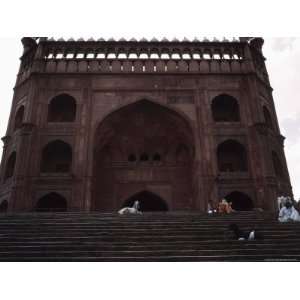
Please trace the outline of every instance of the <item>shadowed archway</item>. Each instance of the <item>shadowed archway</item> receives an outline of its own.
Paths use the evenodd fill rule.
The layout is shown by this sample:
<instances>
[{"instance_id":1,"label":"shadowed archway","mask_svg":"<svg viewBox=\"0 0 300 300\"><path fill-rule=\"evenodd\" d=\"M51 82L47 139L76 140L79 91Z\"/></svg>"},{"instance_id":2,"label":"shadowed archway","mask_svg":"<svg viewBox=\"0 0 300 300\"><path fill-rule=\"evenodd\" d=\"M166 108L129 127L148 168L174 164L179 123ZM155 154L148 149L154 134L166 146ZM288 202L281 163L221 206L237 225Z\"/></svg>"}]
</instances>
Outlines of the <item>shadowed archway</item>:
<instances>
[{"instance_id":1,"label":"shadowed archway","mask_svg":"<svg viewBox=\"0 0 300 300\"><path fill-rule=\"evenodd\" d=\"M221 94L213 99L211 106L213 119L216 122L239 122L240 120L239 105L237 100L233 97L229 95L223 94Z\"/></svg>"},{"instance_id":2,"label":"shadowed archway","mask_svg":"<svg viewBox=\"0 0 300 300\"><path fill-rule=\"evenodd\" d=\"M139 205L140 205L139 209L143 212L148 211L166 211L168 210L168 206L166 202L161 198L157 195L148 191L142 191L132 196L126 200L125 199L123 207L127 206L132 207L135 201L139 200Z\"/></svg>"},{"instance_id":3,"label":"shadowed archway","mask_svg":"<svg viewBox=\"0 0 300 300\"><path fill-rule=\"evenodd\" d=\"M63 212L67 211L67 202L65 198L59 194L54 192L53 192L46 195L39 199L36 205L35 210L35 211L40 212Z\"/></svg>"},{"instance_id":4,"label":"shadowed archway","mask_svg":"<svg viewBox=\"0 0 300 300\"><path fill-rule=\"evenodd\" d=\"M60 94L52 99L49 104L48 107L48 122L74 122L76 117L76 100L71 96L67 94Z\"/></svg>"},{"instance_id":5,"label":"shadowed archway","mask_svg":"<svg viewBox=\"0 0 300 300\"><path fill-rule=\"evenodd\" d=\"M246 172L248 169L247 157L247 153L246 149L243 145L238 142L234 140L226 140L218 146L217 151L218 167L220 172Z\"/></svg>"},{"instance_id":6,"label":"shadowed archway","mask_svg":"<svg viewBox=\"0 0 300 300\"><path fill-rule=\"evenodd\" d=\"M70 172L72 161L72 149L70 145L60 140L56 140L49 143L44 147L42 151L41 168L41 173L66 173Z\"/></svg>"},{"instance_id":7,"label":"shadowed archway","mask_svg":"<svg viewBox=\"0 0 300 300\"><path fill-rule=\"evenodd\" d=\"M254 208L253 203L253 202L249 196L244 193L236 191L234 191L226 196L225 198L228 202L232 202L232 208L237 211L249 211L253 209Z\"/></svg>"}]
</instances>

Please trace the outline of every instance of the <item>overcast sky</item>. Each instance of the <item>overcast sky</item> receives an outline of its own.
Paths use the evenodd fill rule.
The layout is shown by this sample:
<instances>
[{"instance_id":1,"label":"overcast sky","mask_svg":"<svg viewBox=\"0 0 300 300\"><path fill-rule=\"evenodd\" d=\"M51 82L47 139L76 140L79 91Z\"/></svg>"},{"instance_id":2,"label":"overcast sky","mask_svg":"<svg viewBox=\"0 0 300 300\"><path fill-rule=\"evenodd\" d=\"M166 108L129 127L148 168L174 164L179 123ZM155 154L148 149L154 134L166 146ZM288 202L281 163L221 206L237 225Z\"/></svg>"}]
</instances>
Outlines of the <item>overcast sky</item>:
<instances>
[{"instance_id":1,"label":"overcast sky","mask_svg":"<svg viewBox=\"0 0 300 300\"><path fill-rule=\"evenodd\" d=\"M298 179L300 176L300 167L298 163L300 160L300 103L297 92L300 82L299 78L300 62L300 38L265 38L265 42L263 52L267 59L266 63L270 78L271 84L274 90L273 94L282 135L286 136L285 145L285 151L292 183L295 198L299 200L300 194L300 184ZM0 133L1 137L5 135L11 104L13 93L13 89L19 65L19 58L22 52L22 48L20 39L14 38L0 38L0 90L1 94L0 125ZM1 146L0 155L2 157L2 148Z\"/></svg>"}]
</instances>

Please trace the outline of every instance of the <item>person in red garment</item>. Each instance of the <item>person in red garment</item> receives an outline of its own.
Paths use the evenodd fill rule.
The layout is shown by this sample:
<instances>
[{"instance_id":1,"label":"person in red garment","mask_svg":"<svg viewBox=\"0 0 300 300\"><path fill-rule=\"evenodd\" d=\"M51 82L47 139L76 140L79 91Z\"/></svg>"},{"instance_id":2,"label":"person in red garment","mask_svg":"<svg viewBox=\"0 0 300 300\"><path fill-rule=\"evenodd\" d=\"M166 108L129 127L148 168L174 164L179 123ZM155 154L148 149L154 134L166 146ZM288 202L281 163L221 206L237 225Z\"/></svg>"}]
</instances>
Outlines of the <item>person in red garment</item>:
<instances>
[{"instance_id":1,"label":"person in red garment","mask_svg":"<svg viewBox=\"0 0 300 300\"><path fill-rule=\"evenodd\" d=\"M224 213L228 214L234 211L231 206L232 204L232 203L227 201L226 199L222 199L218 206L218 212L220 213Z\"/></svg>"}]
</instances>

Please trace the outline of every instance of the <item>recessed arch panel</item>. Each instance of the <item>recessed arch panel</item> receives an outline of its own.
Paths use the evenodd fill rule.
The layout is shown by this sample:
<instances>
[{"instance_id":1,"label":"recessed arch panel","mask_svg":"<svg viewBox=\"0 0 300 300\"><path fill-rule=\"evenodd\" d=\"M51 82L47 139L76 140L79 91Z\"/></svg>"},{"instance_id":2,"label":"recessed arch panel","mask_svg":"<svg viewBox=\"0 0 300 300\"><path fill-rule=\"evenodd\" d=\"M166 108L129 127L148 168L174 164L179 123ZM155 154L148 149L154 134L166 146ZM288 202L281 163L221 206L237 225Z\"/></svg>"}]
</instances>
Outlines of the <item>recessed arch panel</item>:
<instances>
[{"instance_id":1,"label":"recessed arch panel","mask_svg":"<svg viewBox=\"0 0 300 300\"><path fill-rule=\"evenodd\" d=\"M272 151L272 158L273 166L276 177L283 179L285 177L284 174L284 169L281 161L278 155L275 151Z\"/></svg>"},{"instance_id":2,"label":"recessed arch panel","mask_svg":"<svg viewBox=\"0 0 300 300\"><path fill-rule=\"evenodd\" d=\"M267 107L265 106L263 106L263 111L265 122L268 128L273 129L274 129L272 118L270 113Z\"/></svg>"},{"instance_id":3,"label":"recessed arch panel","mask_svg":"<svg viewBox=\"0 0 300 300\"><path fill-rule=\"evenodd\" d=\"M218 168L220 172L246 172L248 169L247 157L247 153L246 149L243 145L238 142L234 140L226 140L218 146L217 150Z\"/></svg>"},{"instance_id":4,"label":"recessed arch panel","mask_svg":"<svg viewBox=\"0 0 300 300\"><path fill-rule=\"evenodd\" d=\"M213 99L212 102L211 107L213 119L216 122L239 122L240 120L240 113L238 101L233 97L229 95L225 94L221 94Z\"/></svg>"},{"instance_id":5,"label":"recessed arch panel","mask_svg":"<svg viewBox=\"0 0 300 300\"><path fill-rule=\"evenodd\" d=\"M10 155L7 161L5 170L4 179L5 180L9 179L10 178L14 175L15 170L16 158L16 153L14 150Z\"/></svg>"},{"instance_id":6,"label":"recessed arch panel","mask_svg":"<svg viewBox=\"0 0 300 300\"><path fill-rule=\"evenodd\" d=\"M48 122L74 122L76 117L76 100L71 96L67 94L60 94L52 99L48 105Z\"/></svg>"},{"instance_id":7,"label":"recessed arch panel","mask_svg":"<svg viewBox=\"0 0 300 300\"><path fill-rule=\"evenodd\" d=\"M172 109L149 100L143 99L116 110L104 118L95 132L93 173L93 187L92 191L93 205L96 210L117 210L125 194L130 195L130 191L139 190L144 186L167 186L170 191L174 189L173 200L178 206L172 204L172 208L188 207L191 203L192 193L192 165L195 151L193 130L186 118ZM110 162L105 164L103 158L108 156L108 148L110 155Z\"/></svg>"},{"instance_id":8,"label":"recessed arch panel","mask_svg":"<svg viewBox=\"0 0 300 300\"><path fill-rule=\"evenodd\" d=\"M23 105L19 107L16 113L14 123L14 130L16 130L20 128L21 128L23 121L24 117L24 113L25 109L24 105Z\"/></svg>"},{"instance_id":9,"label":"recessed arch panel","mask_svg":"<svg viewBox=\"0 0 300 300\"><path fill-rule=\"evenodd\" d=\"M60 140L56 140L49 143L44 147L42 151L41 168L41 173L66 173L70 172L71 168L72 160L72 149L70 145Z\"/></svg>"}]
</instances>

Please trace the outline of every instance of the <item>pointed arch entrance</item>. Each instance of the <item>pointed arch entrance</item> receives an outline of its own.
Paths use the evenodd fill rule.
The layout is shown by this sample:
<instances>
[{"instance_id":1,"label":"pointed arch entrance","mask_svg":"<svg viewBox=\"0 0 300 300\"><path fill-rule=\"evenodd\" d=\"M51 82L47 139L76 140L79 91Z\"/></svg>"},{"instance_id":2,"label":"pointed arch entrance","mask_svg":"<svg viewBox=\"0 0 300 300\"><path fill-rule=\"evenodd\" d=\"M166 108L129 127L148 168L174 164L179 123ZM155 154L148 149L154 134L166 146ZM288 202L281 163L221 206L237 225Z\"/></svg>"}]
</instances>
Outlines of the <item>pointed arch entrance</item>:
<instances>
[{"instance_id":1,"label":"pointed arch entrance","mask_svg":"<svg viewBox=\"0 0 300 300\"><path fill-rule=\"evenodd\" d=\"M65 198L59 194L54 192L52 192L48 194L39 199L36 205L35 210L35 211L40 212L63 212L67 211L67 202Z\"/></svg>"},{"instance_id":2,"label":"pointed arch entrance","mask_svg":"<svg viewBox=\"0 0 300 300\"><path fill-rule=\"evenodd\" d=\"M167 204L162 198L155 194L151 192L147 191L143 191L138 193L137 193L125 200L123 205L121 206L124 207L128 207L126 206L132 207L135 201L139 201L140 209L142 212L153 211L168 211L168 206Z\"/></svg>"},{"instance_id":3,"label":"pointed arch entrance","mask_svg":"<svg viewBox=\"0 0 300 300\"><path fill-rule=\"evenodd\" d=\"M232 202L232 208L237 211L249 211L253 209L254 207L252 199L246 194L241 192L235 191L227 195L225 198L228 202Z\"/></svg>"},{"instance_id":4,"label":"pointed arch entrance","mask_svg":"<svg viewBox=\"0 0 300 300\"><path fill-rule=\"evenodd\" d=\"M152 190L159 191L158 194L167 195L168 200L174 210L187 209L193 209L192 173L194 158L194 147L193 130L189 122L182 114L162 105L146 100L141 100L121 108L107 116L99 125L95 133L93 171L92 196L92 210L114 211L123 205L122 200L138 190L148 190L148 186ZM146 197L150 194L142 194Z\"/></svg>"}]
</instances>

